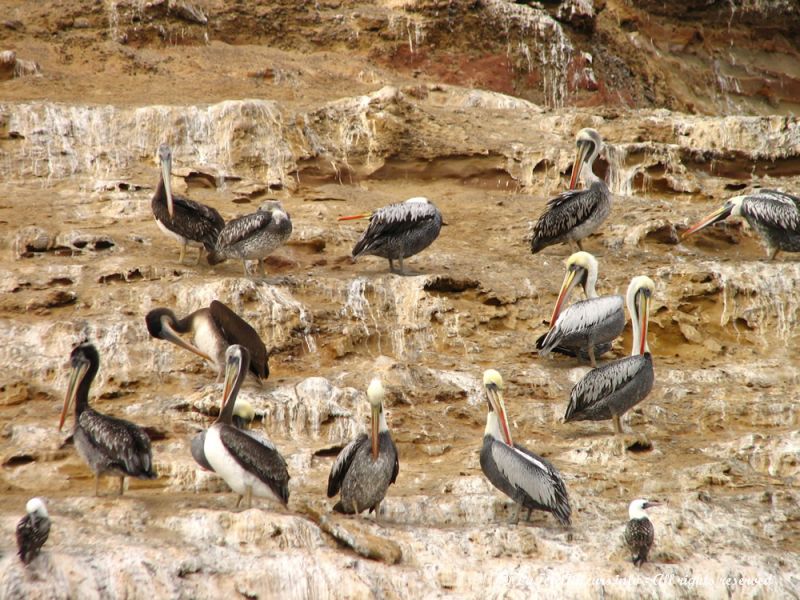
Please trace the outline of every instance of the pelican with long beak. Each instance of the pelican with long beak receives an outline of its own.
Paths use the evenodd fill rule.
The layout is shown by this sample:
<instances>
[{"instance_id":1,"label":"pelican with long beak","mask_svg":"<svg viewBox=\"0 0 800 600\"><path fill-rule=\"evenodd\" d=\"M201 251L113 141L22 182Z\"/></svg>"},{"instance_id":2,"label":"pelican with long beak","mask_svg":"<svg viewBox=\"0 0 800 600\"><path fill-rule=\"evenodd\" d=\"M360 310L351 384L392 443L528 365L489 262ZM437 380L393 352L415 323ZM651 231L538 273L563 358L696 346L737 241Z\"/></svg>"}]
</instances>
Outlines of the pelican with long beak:
<instances>
[{"instance_id":1,"label":"pelican with long beak","mask_svg":"<svg viewBox=\"0 0 800 600\"><path fill-rule=\"evenodd\" d=\"M371 407L372 417L372 427L371 434L362 433L342 449L332 467L328 478L327 496L331 498L341 492L340 500L332 507L335 511L347 514L358 514L365 510L374 511L379 515L380 504L385 496L389 485L395 482L399 471L399 462L397 450L388 428L383 408L385 393L381 380L376 377L371 382L367 391L367 397Z\"/></svg>"},{"instance_id":2,"label":"pelican with long beak","mask_svg":"<svg viewBox=\"0 0 800 600\"><path fill-rule=\"evenodd\" d=\"M682 239L708 226L721 221L731 216L743 216L750 226L759 233L766 247L768 259L773 260L779 251L800 252L800 198L780 191L764 189L747 195L736 196L728 199L722 207L704 217L682 234Z\"/></svg>"},{"instance_id":3,"label":"pelican with long beak","mask_svg":"<svg viewBox=\"0 0 800 600\"><path fill-rule=\"evenodd\" d=\"M649 307L655 286L652 280L645 276L633 277L627 291L627 304L631 317L633 329L633 335L631 355L589 371L572 389L568 406L564 418L565 422L583 420L602 420L613 419L615 433L622 433L620 419L625 412L642 401L651 391L654 381L653 361L647 341Z\"/></svg>"},{"instance_id":4,"label":"pelican with long beak","mask_svg":"<svg viewBox=\"0 0 800 600\"><path fill-rule=\"evenodd\" d=\"M145 318L147 329L152 337L168 341L197 355L215 364L218 371L218 382L223 379L226 361L225 354L228 347L234 344L245 346L250 354L249 370L260 383L269 376L269 355L264 343L255 329L225 304L217 300L213 300L208 308L198 309L182 319L178 319L173 311L167 308L157 308L150 311ZM186 342L179 334L191 333L194 343Z\"/></svg>"},{"instance_id":5,"label":"pelican with long beak","mask_svg":"<svg viewBox=\"0 0 800 600\"><path fill-rule=\"evenodd\" d=\"M399 274L404 274L403 259L413 256L428 247L439 235L442 224L442 216L439 210L429 199L422 197L414 197L403 202L389 205L372 212L355 215L339 217L338 221L369 218L369 225L355 245L352 251L353 260L364 254L374 255L388 259L391 272L395 272L394 260L399 260Z\"/></svg>"},{"instance_id":6,"label":"pelican with long beak","mask_svg":"<svg viewBox=\"0 0 800 600\"><path fill-rule=\"evenodd\" d=\"M172 153L168 144L162 144L158 149L157 155L160 166L160 179L151 203L151 207L158 227L168 236L176 240L180 246L179 262L183 263L187 245L198 246L200 249L197 262L199 263L204 247L207 252L213 251L219 234L225 223L219 212L212 208L184 197L173 195L171 187L171 175Z\"/></svg>"},{"instance_id":7,"label":"pelican with long beak","mask_svg":"<svg viewBox=\"0 0 800 600\"><path fill-rule=\"evenodd\" d=\"M596 367L596 357L610 350L611 344L623 331L625 324L625 319L623 298L619 295L605 296L598 296L596 289L598 270L597 260L591 254L581 251L570 256L566 262L566 273L550 321L551 326L549 331L537 340L536 345L541 356L547 356L551 351L574 356L589 356L592 367ZM573 290L579 285L583 288L586 299L576 302L565 309L563 307Z\"/></svg>"},{"instance_id":8,"label":"pelican with long beak","mask_svg":"<svg viewBox=\"0 0 800 600\"><path fill-rule=\"evenodd\" d=\"M579 131L576 137L577 151L572 169L569 190L549 200L545 210L535 224L531 241L531 252L535 254L548 246L564 242L575 242L580 250L584 250L581 241L595 231L609 216L611 208L611 195L607 186L593 171L593 165L603 146L602 138L595 129L586 128ZM581 190L575 190L579 178L582 178L587 187Z\"/></svg>"},{"instance_id":9,"label":"pelican with long beak","mask_svg":"<svg viewBox=\"0 0 800 600\"><path fill-rule=\"evenodd\" d=\"M654 540L654 528L645 510L661 503L640 498L632 501L629 506L629 519L624 532L624 540L631 553L633 564L639 568L647 559Z\"/></svg>"},{"instance_id":10,"label":"pelican with long beak","mask_svg":"<svg viewBox=\"0 0 800 600\"><path fill-rule=\"evenodd\" d=\"M223 386L222 406L218 417L206 433L204 447L205 458L214 471L223 478L232 490L244 498L246 508L252 507L252 496L265 497L286 505L289 497L288 483L290 478L285 460L270 441L263 437L257 438L235 427L232 423L236 398L248 368L249 354L248 349L240 345L231 345L226 350L225 378Z\"/></svg>"},{"instance_id":11,"label":"pelican with long beak","mask_svg":"<svg viewBox=\"0 0 800 600\"><path fill-rule=\"evenodd\" d=\"M119 495L124 493L124 480L126 476L142 479L153 479L157 476L153 468L150 439L144 430L131 422L99 413L88 405L88 392L99 368L99 354L92 344L84 341L72 350L70 361L72 370L59 423L59 432L62 429L70 406L75 403L75 422L73 438L78 453L95 474L95 495L98 495L99 477L106 474L117 476L119 480Z\"/></svg>"},{"instance_id":12,"label":"pelican with long beak","mask_svg":"<svg viewBox=\"0 0 800 600\"><path fill-rule=\"evenodd\" d=\"M559 472L550 462L518 444L513 444L507 420L503 398L503 379L497 370L490 369L484 372L483 379L488 405L487 420L480 457L481 468L489 481L517 504L514 519L516 523L521 508L528 509L528 520L533 509L551 512L563 526L570 526L571 509L565 484Z\"/></svg>"}]
</instances>

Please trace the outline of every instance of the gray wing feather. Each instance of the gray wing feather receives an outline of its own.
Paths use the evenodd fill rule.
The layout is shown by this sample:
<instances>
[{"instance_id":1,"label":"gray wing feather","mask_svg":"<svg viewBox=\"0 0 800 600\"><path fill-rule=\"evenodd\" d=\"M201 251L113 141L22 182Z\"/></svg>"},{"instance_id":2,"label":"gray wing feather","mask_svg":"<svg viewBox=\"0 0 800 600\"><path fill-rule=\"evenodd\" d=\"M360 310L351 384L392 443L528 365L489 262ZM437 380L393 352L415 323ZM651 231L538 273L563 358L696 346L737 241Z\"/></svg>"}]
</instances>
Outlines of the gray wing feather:
<instances>
[{"instance_id":1,"label":"gray wing feather","mask_svg":"<svg viewBox=\"0 0 800 600\"><path fill-rule=\"evenodd\" d=\"M651 362L648 355L634 355L612 362L590 371L574 386L571 392L570 399L565 415L565 420L569 420L571 416L594 406L608 398L613 394L636 380Z\"/></svg>"},{"instance_id":2,"label":"gray wing feather","mask_svg":"<svg viewBox=\"0 0 800 600\"><path fill-rule=\"evenodd\" d=\"M544 242L561 237L590 218L598 209L605 197L599 188L591 187L583 190L570 190L562 193L548 201L546 208L534 226L532 245L539 246Z\"/></svg>"},{"instance_id":3,"label":"gray wing feather","mask_svg":"<svg viewBox=\"0 0 800 600\"><path fill-rule=\"evenodd\" d=\"M217 242L218 247L225 247L230 246L250 237L256 232L269 226L272 221L272 211L259 211L239 217L228 222L222 229L219 234Z\"/></svg>"},{"instance_id":4,"label":"gray wing feather","mask_svg":"<svg viewBox=\"0 0 800 600\"><path fill-rule=\"evenodd\" d=\"M368 434L362 433L342 449L332 467L329 475L327 493L328 498L335 496L339 491L345 476L359 447L368 442ZM393 482L396 475L396 470L392 480Z\"/></svg>"},{"instance_id":5,"label":"gray wing feather","mask_svg":"<svg viewBox=\"0 0 800 600\"><path fill-rule=\"evenodd\" d=\"M785 193L772 190L763 190L758 193L746 196L741 208L744 214L770 227L789 230L800 230L800 198Z\"/></svg>"},{"instance_id":6,"label":"gray wing feather","mask_svg":"<svg viewBox=\"0 0 800 600\"><path fill-rule=\"evenodd\" d=\"M79 424L93 445L102 452L117 466L129 475L137 477L155 477L152 467L152 459L150 439L146 433L138 426L130 422L99 413L93 410L86 410L79 416Z\"/></svg>"},{"instance_id":7,"label":"gray wing feather","mask_svg":"<svg viewBox=\"0 0 800 600\"><path fill-rule=\"evenodd\" d=\"M271 443L267 444L253 436L230 425L224 425L219 429L220 440L226 449L245 470L255 475L264 483L269 486L278 497L282 498L284 502L288 502L288 482L290 478L285 460Z\"/></svg>"},{"instance_id":8,"label":"gray wing feather","mask_svg":"<svg viewBox=\"0 0 800 600\"><path fill-rule=\"evenodd\" d=\"M540 457L526 453L517 448L500 443L492 445L492 456L497 466L508 480L515 486L523 490L536 502L547 507L556 508L566 496L566 490L559 474L551 464Z\"/></svg>"},{"instance_id":9,"label":"gray wing feather","mask_svg":"<svg viewBox=\"0 0 800 600\"><path fill-rule=\"evenodd\" d=\"M433 204L421 203L399 203L386 206L376 211L370 219L369 225L354 247L352 253L354 257L373 249L381 243L381 239L387 236L397 236L416 228L426 221L434 221L441 225L441 213Z\"/></svg>"},{"instance_id":10,"label":"gray wing feather","mask_svg":"<svg viewBox=\"0 0 800 600\"><path fill-rule=\"evenodd\" d=\"M592 329L607 320L619 311L623 310L623 303L622 296L604 296L580 301L571 305L560 314L555 324L545 336L541 343L540 354L545 355L566 335L573 332Z\"/></svg>"}]
</instances>

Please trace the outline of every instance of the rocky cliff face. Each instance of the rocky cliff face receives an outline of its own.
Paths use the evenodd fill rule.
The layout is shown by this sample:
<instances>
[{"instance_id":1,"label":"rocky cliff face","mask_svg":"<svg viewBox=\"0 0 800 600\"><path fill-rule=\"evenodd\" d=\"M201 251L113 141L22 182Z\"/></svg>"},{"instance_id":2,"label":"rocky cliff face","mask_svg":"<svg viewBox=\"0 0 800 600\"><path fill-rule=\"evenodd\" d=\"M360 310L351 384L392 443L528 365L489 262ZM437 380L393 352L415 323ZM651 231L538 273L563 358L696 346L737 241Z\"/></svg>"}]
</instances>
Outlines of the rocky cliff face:
<instances>
[{"instance_id":1,"label":"rocky cliff face","mask_svg":"<svg viewBox=\"0 0 800 600\"><path fill-rule=\"evenodd\" d=\"M0 588L2 598L435 597L782 597L800 593L798 478L797 344L800 271L793 256L766 263L756 233L734 220L681 243L679 232L726 197L754 186L800 189L800 131L794 117L798 8L791 2L390 2L243 3L209 2L11 3L0 33L0 47L30 68L0 70L0 215L4 260L0 268L0 488L3 492ZM635 436L613 437L609 423L561 423L569 392L588 367L566 359L538 359L532 344L546 326L569 249L560 245L532 257L525 239L548 198L565 187L578 129L596 127L608 142L596 166L615 194L612 217L585 245L600 258L600 293L620 293L633 275L647 274L657 282L650 341L656 366L655 390L626 420ZM257 409L256 427L272 438L289 462L291 499L286 511L265 503L239 512L223 481L194 467L188 441L217 411L221 390L211 366L147 335L143 315L158 305L186 314L218 298L255 326L272 352L270 378L263 389L248 384L242 393ZM242 277L240 264L177 264L177 249L154 224L149 204L158 176L151 156L163 140L173 144L176 189L232 218L271 198L280 198L295 223L291 242L269 260L267 278ZM91 397L95 408L147 426L160 479L130 482L126 495L93 497L90 472L56 428L71 346L86 336L98 344L102 363ZM569 532L541 513L529 524L508 525L513 506L484 480L477 460L486 415L480 373L490 366L503 372L514 437L558 465L569 488L574 524ZM401 471L377 518L333 518L323 491L335 450L367 426L366 384L379 373L388 388L388 421L400 451ZM412 276L391 276L383 259L347 257L363 225L336 224L335 218L417 195L427 195L442 209L446 224L432 248L408 261ZM46 496L54 524L45 554L26 571L14 555L12 530L31 495ZM620 541L629 501L637 496L665 501L651 516L657 532L651 562L636 570ZM612 353L622 357L631 345L627 331Z\"/></svg>"}]
</instances>

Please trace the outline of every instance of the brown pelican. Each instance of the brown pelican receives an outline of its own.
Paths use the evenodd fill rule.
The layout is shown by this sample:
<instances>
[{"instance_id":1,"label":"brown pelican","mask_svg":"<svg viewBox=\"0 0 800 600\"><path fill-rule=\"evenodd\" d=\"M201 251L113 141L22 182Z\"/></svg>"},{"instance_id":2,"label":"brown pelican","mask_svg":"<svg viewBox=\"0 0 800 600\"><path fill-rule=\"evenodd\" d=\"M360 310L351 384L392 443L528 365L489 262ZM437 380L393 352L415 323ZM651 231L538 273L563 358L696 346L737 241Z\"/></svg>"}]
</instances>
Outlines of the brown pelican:
<instances>
[{"instance_id":1,"label":"brown pelican","mask_svg":"<svg viewBox=\"0 0 800 600\"><path fill-rule=\"evenodd\" d=\"M153 468L150 439L143 429L130 422L99 413L88 405L88 393L92 382L99 368L99 355L92 343L84 342L74 348L70 357L72 371L59 423L59 432L62 428L70 405L75 401L75 422L73 438L77 451L95 474L95 495L98 495L99 476L109 474L119 477L119 495L123 494L125 476L143 479L153 479L157 476Z\"/></svg>"},{"instance_id":2,"label":"brown pelican","mask_svg":"<svg viewBox=\"0 0 800 600\"><path fill-rule=\"evenodd\" d=\"M214 265L230 258L238 258L242 260L245 276L249 275L246 263L248 259L258 261L263 275L264 271L264 259L288 239L292 231L292 223L289 215L278 201L267 201L255 212L229 221L220 232L213 251L208 254L208 263Z\"/></svg>"},{"instance_id":3,"label":"brown pelican","mask_svg":"<svg viewBox=\"0 0 800 600\"><path fill-rule=\"evenodd\" d=\"M157 308L149 312L145 318L148 331L152 337L169 341L214 363L218 369L218 382L224 377L225 350L234 343L247 347L251 357L249 370L260 381L269 377L268 352L258 333L236 313L220 301L214 299L209 307L197 310L180 320L169 308ZM194 344L188 343L177 334L192 333Z\"/></svg>"},{"instance_id":4,"label":"brown pelican","mask_svg":"<svg viewBox=\"0 0 800 600\"><path fill-rule=\"evenodd\" d=\"M157 148L161 171L159 182L151 203L152 210L157 224L166 235L176 240L180 245L180 255L179 262L183 263L187 245L199 246L198 264L204 247L209 253L213 250L218 235L225 224L223 218L215 209L180 196L173 196L170 182L172 157L171 149L166 143Z\"/></svg>"},{"instance_id":5,"label":"brown pelican","mask_svg":"<svg viewBox=\"0 0 800 600\"><path fill-rule=\"evenodd\" d=\"M26 514L18 523L16 529L16 538L19 557L25 565L30 564L39 554L41 548L48 539L51 523L43 500L37 497L29 500L26 505Z\"/></svg>"},{"instance_id":6,"label":"brown pelican","mask_svg":"<svg viewBox=\"0 0 800 600\"><path fill-rule=\"evenodd\" d=\"M372 212L356 215L339 217L338 221L366 218L370 219L369 225L352 250L354 260L365 253L389 259L390 271L395 272L393 260L399 260L399 273L404 275L403 259L414 255L426 248L438 237L442 224L442 214L429 199L422 197L414 197L403 202L389 205Z\"/></svg>"},{"instance_id":7,"label":"brown pelican","mask_svg":"<svg viewBox=\"0 0 800 600\"><path fill-rule=\"evenodd\" d=\"M208 463L216 473L222 477L233 491L245 498L246 509L251 507L253 495L274 499L284 505L288 503L289 494L288 483L290 479L286 462L273 444L264 438L257 439L231 425L237 395L248 368L249 352L243 345L231 345L226 351L225 377L220 415L205 434L204 453Z\"/></svg>"},{"instance_id":8,"label":"brown pelican","mask_svg":"<svg viewBox=\"0 0 800 600\"><path fill-rule=\"evenodd\" d=\"M243 431L247 431L249 425L255 417L255 412L251 404L247 401L241 398L237 398L234 407L232 418L232 425L237 428ZM190 447L191 453L198 465L205 470L213 471L213 469L206 459L204 449L206 430L203 430L193 437Z\"/></svg>"},{"instance_id":9,"label":"brown pelican","mask_svg":"<svg viewBox=\"0 0 800 600\"><path fill-rule=\"evenodd\" d=\"M379 515L380 503L384 498L389 485L395 482L399 471L398 453L388 428L383 409L384 389L380 379L376 377L371 382L366 393L372 409L372 431L370 437L364 432L342 449L331 469L328 480L327 495L330 499L341 492L341 498L333 507L335 511L348 514L358 514L365 510L374 511Z\"/></svg>"},{"instance_id":10,"label":"brown pelican","mask_svg":"<svg viewBox=\"0 0 800 600\"><path fill-rule=\"evenodd\" d=\"M581 420L602 420L613 419L615 433L622 433L620 417L628 410L643 400L651 391L654 380L653 362L647 342L648 316L649 303L655 287L652 280L645 276L633 277L627 291L627 305L631 316L633 331L632 349L631 356L612 362L590 371L573 387L564 419L566 422Z\"/></svg>"},{"instance_id":11,"label":"brown pelican","mask_svg":"<svg viewBox=\"0 0 800 600\"><path fill-rule=\"evenodd\" d=\"M488 413L480 459L481 468L491 483L515 502L517 506L514 521L518 520L520 507L528 509L528 520L533 509L551 512L564 526L569 526L571 511L566 487L560 473L550 462L512 441L506 416L502 393L503 379L496 370L491 369L484 372L483 380L488 402Z\"/></svg>"},{"instance_id":12,"label":"brown pelican","mask_svg":"<svg viewBox=\"0 0 800 600\"><path fill-rule=\"evenodd\" d=\"M605 182L593 173L593 164L603 145L602 138L595 129L586 128L579 131L576 137L577 152L573 166L569 190L548 201L547 206L535 225L531 242L531 250L534 254L548 246L563 242L576 242L579 249L583 249L581 240L594 232L609 215L611 208L611 195ZM574 189L580 175L588 188L581 190Z\"/></svg>"},{"instance_id":13,"label":"brown pelican","mask_svg":"<svg viewBox=\"0 0 800 600\"><path fill-rule=\"evenodd\" d=\"M624 540L631 553L633 562L635 566L639 567L647 560L649 552L654 540L654 529L652 524L647 515L644 511L653 506L659 506L658 502L649 501L645 499L636 499L629 504L629 519L624 532Z\"/></svg>"},{"instance_id":14,"label":"brown pelican","mask_svg":"<svg viewBox=\"0 0 800 600\"><path fill-rule=\"evenodd\" d=\"M686 237L707 226L725 219L729 216L743 216L752 228L760 234L766 247L769 260L773 260L779 251L792 252L800 252L800 198L780 191L764 189L751 194L732 197L719 209L706 216L687 230L682 237Z\"/></svg>"},{"instance_id":15,"label":"brown pelican","mask_svg":"<svg viewBox=\"0 0 800 600\"><path fill-rule=\"evenodd\" d=\"M540 356L546 356L552 351L574 355L589 356L592 367L596 367L596 355L609 351L611 342L621 334L625 325L623 298L618 295L599 297L595 288L597 279L598 265L597 261L591 254L581 251L570 256L566 262L567 270L551 319L551 328L544 336L539 338L536 343ZM562 307L576 285L582 285L587 299L576 302L562 311Z\"/></svg>"}]
</instances>

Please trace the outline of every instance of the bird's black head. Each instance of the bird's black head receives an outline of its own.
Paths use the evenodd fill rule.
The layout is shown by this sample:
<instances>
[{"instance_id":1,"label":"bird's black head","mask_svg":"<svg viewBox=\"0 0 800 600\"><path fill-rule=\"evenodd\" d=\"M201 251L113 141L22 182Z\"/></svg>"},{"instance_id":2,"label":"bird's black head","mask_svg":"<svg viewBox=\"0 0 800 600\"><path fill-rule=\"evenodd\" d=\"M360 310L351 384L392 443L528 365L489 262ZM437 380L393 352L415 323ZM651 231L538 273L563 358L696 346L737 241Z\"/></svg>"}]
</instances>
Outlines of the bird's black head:
<instances>
[{"instance_id":1,"label":"bird's black head","mask_svg":"<svg viewBox=\"0 0 800 600\"><path fill-rule=\"evenodd\" d=\"M73 348L70 357L70 364L74 369L85 363L95 364L99 363L99 353L93 344L87 341L83 341Z\"/></svg>"},{"instance_id":2,"label":"bird's black head","mask_svg":"<svg viewBox=\"0 0 800 600\"><path fill-rule=\"evenodd\" d=\"M152 337L162 339L163 324L162 323L162 317L167 317L174 321L175 320L173 312L166 308L159 308L149 311L145 318L147 328L149 333Z\"/></svg>"}]
</instances>

